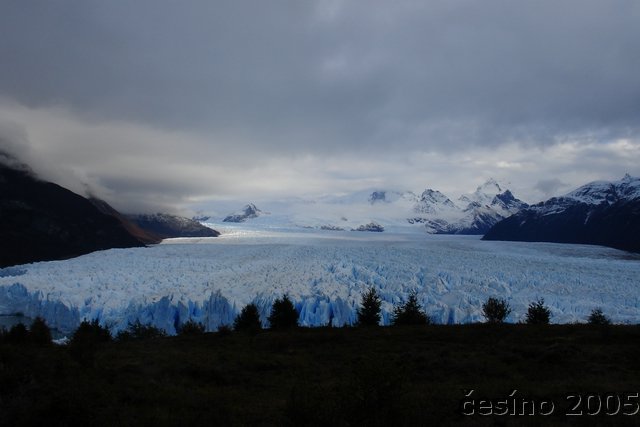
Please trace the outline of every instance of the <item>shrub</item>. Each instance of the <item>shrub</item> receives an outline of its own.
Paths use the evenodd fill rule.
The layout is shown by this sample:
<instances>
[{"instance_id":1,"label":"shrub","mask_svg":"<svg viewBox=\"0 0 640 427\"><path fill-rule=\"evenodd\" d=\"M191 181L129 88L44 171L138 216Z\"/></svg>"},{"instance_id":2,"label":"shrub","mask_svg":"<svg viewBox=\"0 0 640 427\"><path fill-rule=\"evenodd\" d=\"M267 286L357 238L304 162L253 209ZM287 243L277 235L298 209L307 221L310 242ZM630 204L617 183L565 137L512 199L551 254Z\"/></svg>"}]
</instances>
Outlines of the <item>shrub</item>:
<instances>
[{"instance_id":1,"label":"shrub","mask_svg":"<svg viewBox=\"0 0 640 427\"><path fill-rule=\"evenodd\" d=\"M231 334L232 333L232 329L227 325L219 325L217 331L218 336L227 336Z\"/></svg>"},{"instance_id":2,"label":"shrub","mask_svg":"<svg viewBox=\"0 0 640 427\"><path fill-rule=\"evenodd\" d=\"M85 320L81 323L72 336L69 344L79 343L100 343L112 341L112 336L108 328L100 325L97 319L95 319L90 322Z\"/></svg>"},{"instance_id":3,"label":"shrub","mask_svg":"<svg viewBox=\"0 0 640 427\"><path fill-rule=\"evenodd\" d=\"M43 318L37 316L32 323L29 332L29 341L36 345L43 346L47 346L52 344L52 338L50 328L46 324Z\"/></svg>"},{"instance_id":4,"label":"shrub","mask_svg":"<svg viewBox=\"0 0 640 427\"><path fill-rule=\"evenodd\" d=\"M298 320L299 316L287 294L280 299L276 299L273 304L271 312L268 320L272 329L286 329L296 327L298 326Z\"/></svg>"},{"instance_id":5,"label":"shrub","mask_svg":"<svg viewBox=\"0 0 640 427\"><path fill-rule=\"evenodd\" d=\"M549 322L551 315L550 309L544 305L544 299L541 298L536 302L530 304L526 316L526 324L549 324Z\"/></svg>"},{"instance_id":6,"label":"shrub","mask_svg":"<svg viewBox=\"0 0 640 427\"><path fill-rule=\"evenodd\" d=\"M250 303L242 309L240 314L235 318L233 328L237 331L256 331L261 329L262 327L259 315L259 311L257 305L253 303Z\"/></svg>"},{"instance_id":7,"label":"shrub","mask_svg":"<svg viewBox=\"0 0 640 427\"><path fill-rule=\"evenodd\" d=\"M167 336L165 331L150 324L143 324L137 319L135 323L128 323L127 329L118 333L116 339L120 341L143 339L149 339Z\"/></svg>"},{"instance_id":8,"label":"shrub","mask_svg":"<svg viewBox=\"0 0 640 427\"><path fill-rule=\"evenodd\" d=\"M498 324L499 323L503 323L506 318L512 311L508 303L505 299L501 299L490 297L482 306L483 315L488 323Z\"/></svg>"},{"instance_id":9,"label":"shrub","mask_svg":"<svg viewBox=\"0 0 640 427\"><path fill-rule=\"evenodd\" d=\"M416 292L411 292L407 301L403 304L395 307L392 315L391 324L395 326L400 325L426 325L431 324L431 320L427 314L422 311L422 308L418 302Z\"/></svg>"},{"instance_id":10,"label":"shrub","mask_svg":"<svg viewBox=\"0 0 640 427\"><path fill-rule=\"evenodd\" d=\"M603 313L602 309L598 308L597 308L593 310L592 311L588 318L588 323L592 325L609 325L611 324L611 320Z\"/></svg>"},{"instance_id":11,"label":"shrub","mask_svg":"<svg viewBox=\"0 0 640 427\"><path fill-rule=\"evenodd\" d=\"M112 336L108 328L100 325L97 318L90 322L85 320L81 323L74 333L69 343L69 352L74 359L84 365L93 365L98 344L104 343L112 341Z\"/></svg>"},{"instance_id":12,"label":"shrub","mask_svg":"<svg viewBox=\"0 0 640 427\"><path fill-rule=\"evenodd\" d=\"M177 331L179 335L188 336L201 335L205 333L205 326L201 323L190 320L181 325Z\"/></svg>"},{"instance_id":13,"label":"shrub","mask_svg":"<svg viewBox=\"0 0 640 427\"><path fill-rule=\"evenodd\" d=\"M361 306L357 310L357 326L378 326L381 318L381 300L376 291L372 286L362 296Z\"/></svg>"},{"instance_id":14,"label":"shrub","mask_svg":"<svg viewBox=\"0 0 640 427\"><path fill-rule=\"evenodd\" d=\"M12 326L6 334L5 338L5 342L13 344L21 344L27 341L29 333L25 325L21 323L19 323Z\"/></svg>"}]
</instances>

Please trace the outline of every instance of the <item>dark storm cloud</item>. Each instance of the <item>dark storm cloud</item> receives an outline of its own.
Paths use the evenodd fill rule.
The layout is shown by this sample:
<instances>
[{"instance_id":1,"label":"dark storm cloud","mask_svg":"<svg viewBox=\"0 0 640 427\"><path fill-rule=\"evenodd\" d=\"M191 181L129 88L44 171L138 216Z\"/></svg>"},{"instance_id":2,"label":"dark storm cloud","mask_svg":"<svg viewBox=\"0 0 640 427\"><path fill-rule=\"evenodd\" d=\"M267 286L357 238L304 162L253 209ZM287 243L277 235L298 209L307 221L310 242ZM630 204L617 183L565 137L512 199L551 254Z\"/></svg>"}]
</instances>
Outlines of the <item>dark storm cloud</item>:
<instances>
[{"instance_id":1,"label":"dark storm cloud","mask_svg":"<svg viewBox=\"0 0 640 427\"><path fill-rule=\"evenodd\" d=\"M391 2L373 1L329 2L272 1L153 1L10 1L3 4L0 22L4 35L0 42L0 92L29 105L64 104L91 115L141 120L165 127L215 129L243 133L246 140L273 149L308 149L319 143L331 147L385 145L392 141L411 148L426 145L454 147L468 143L491 144L509 140L548 142L559 136L585 132L637 132L640 108L640 25L640 5L634 1L471 1Z\"/></svg>"},{"instance_id":2,"label":"dark storm cloud","mask_svg":"<svg viewBox=\"0 0 640 427\"><path fill-rule=\"evenodd\" d=\"M640 135L640 3L634 0L447 1L233 0L218 1L122 0L8 0L0 5L0 101L22 108L14 119L41 143L30 151L54 156L73 170L84 169L95 181L123 192L124 182L112 179L113 170L126 170L133 186L148 190L158 164L182 164L172 170L175 187L165 181L168 193L205 194L203 180L237 190L240 179L259 187L264 179L256 165L271 173L291 160L315 156L316 161L297 165L328 164L338 156L392 158L391 154L416 152L457 157L473 155L491 157L491 152L512 143L529 150L582 141L608 144L625 137L635 145ZM388 177L383 170L358 169L362 181L401 181L422 172L400 167L403 160L385 170L406 169L405 176ZM36 114L49 109L68 126L68 115L84 130L48 138L47 133L63 127ZM481 168L463 172L474 177L493 172L486 158ZM525 162L504 157L501 164L512 169ZM202 169L207 163L216 166L208 173L180 172L191 168ZM542 157L534 170L543 173ZM231 179L230 169L243 173ZM136 139L141 128L146 142ZM188 184L194 176L201 182ZM580 167L578 157L571 166Z\"/></svg>"}]
</instances>

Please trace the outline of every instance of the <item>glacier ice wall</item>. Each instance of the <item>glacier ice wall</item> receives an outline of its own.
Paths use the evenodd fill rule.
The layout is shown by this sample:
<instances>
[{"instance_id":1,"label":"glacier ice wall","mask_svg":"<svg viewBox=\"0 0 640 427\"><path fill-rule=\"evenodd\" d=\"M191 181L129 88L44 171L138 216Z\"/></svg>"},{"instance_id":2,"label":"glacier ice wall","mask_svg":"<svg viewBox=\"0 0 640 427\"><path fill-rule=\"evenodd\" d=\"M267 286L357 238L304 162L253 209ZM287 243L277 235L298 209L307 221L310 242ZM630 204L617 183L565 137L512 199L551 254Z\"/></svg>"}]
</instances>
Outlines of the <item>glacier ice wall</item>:
<instances>
[{"instance_id":1,"label":"glacier ice wall","mask_svg":"<svg viewBox=\"0 0 640 427\"><path fill-rule=\"evenodd\" d=\"M91 254L69 260L30 264L0 270L0 315L18 313L31 317L40 316L61 331L70 332L84 319L97 319L115 332L135 321L152 324L171 333L188 320L202 322L209 331L231 323L242 308L251 301L258 305L262 321L265 325L274 298L289 294L300 314L300 323L305 326L353 324L363 291L374 286L382 297L383 322L388 323L394 305L404 302L411 291L417 291L419 302L437 323L463 323L481 321L481 305L490 295L506 298L514 309L508 321L523 320L529 303L542 297L553 313L552 321L558 323L584 321L593 308L599 307L617 323L640 323L640 258L614 249L590 246L505 242L485 242L471 237L395 235L355 237L347 232L315 232L272 236L179 240L148 248L116 249Z\"/></svg>"}]
</instances>

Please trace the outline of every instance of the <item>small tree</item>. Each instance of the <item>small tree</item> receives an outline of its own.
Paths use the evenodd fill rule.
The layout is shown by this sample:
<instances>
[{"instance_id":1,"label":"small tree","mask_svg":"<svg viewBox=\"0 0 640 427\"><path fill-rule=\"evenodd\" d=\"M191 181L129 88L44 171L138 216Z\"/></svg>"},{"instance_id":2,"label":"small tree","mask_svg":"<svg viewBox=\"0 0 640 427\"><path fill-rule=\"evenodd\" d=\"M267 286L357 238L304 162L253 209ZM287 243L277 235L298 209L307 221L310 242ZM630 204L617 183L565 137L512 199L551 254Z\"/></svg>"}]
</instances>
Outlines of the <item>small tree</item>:
<instances>
[{"instance_id":1,"label":"small tree","mask_svg":"<svg viewBox=\"0 0 640 427\"><path fill-rule=\"evenodd\" d=\"M72 336L70 342L71 346L75 343L102 343L112 341L112 336L108 328L100 325L98 320L95 319L90 322L85 320L81 323Z\"/></svg>"},{"instance_id":2,"label":"small tree","mask_svg":"<svg viewBox=\"0 0 640 427\"><path fill-rule=\"evenodd\" d=\"M251 332L260 330L262 327L260 319L259 312L257 305L253 303L250 303L242 309L240 314L235 318L233 328L237 331L249 331Z\"/></svg>"},{"instance_id":3,"label":"small tree","mask_svg":"<svg viewBox=\"0 0 640 427\"><path fill-rule=\"evenodd\" d=\"M601 308L597 308L593 310L592 311L588 318L588 323L592 325L609 325L611 324L611 320L605 315L604 314Z\"/></svg>"},{"instance_id":4,"label":"small tree","mask_svg":"<svg viewBox=\"0 0 640 427\"><path fill-rule=\"evenodd\" d=\"M71 355L75 360L84 365L90 366L94 364L95 356L97 349L100 344L112 341L112 336L108 328L100 325L97 318L90 322L85 320L79 326L74 333L69 343L69 350Z\"/></svg>"},{"instance_id":5,"label":"small tree","mask_svg":"<svg viewBox=\"0 0 640 427\"><path fill-rule=\"evenodd\" d=\"M551 312L549 308L544 305L544 299L540 298L538 301L530 304L526 316L526 324L548 324L551 316Z\"/></svg>"},{"instance_id":6,"label":"small tree","mask_svg":"<svg viewBox=\"0 0 640 427\"><path fill-rule=\"evenodd\" d=\"M392 315L391 324L395 326L400 325L427 325L431 323L431 320L427 314L422 311L422 308L418 302L417 298L417 294L415 291L410 293L408 300L404 303L395 307Z\"/></svg>"},{"instance_id":7,"label":"small tree","mask_svg":"<svg viewBox=\"0 0 640 427\"><path fill-rule=\"evenodd\" d=\"M381 300L376 291L372 286L362 296L361 306L357 310L357 326L378 326L381 318Z\"/></svg>"},{"instance_id":8,"label":"small tree","mask_svg":"<svg viewBox=\"0 0 640 427\"><path fill-rule=\"evenodd\" d=\"M143 339L150 339L167 336L165 331L150 324L143 324L138 320L133 323L129 322L127 329L118 333L116 337L118 341L134 340Z\"/></svg>"},{"instance_id":9,"label":"small tree","mask_svg":"<svg viewBox=\"0 0 640 427\"><path fill-rule=\"evenodd\" d=\"M205 326L201 323L193 321L194 320L189 320L180 326L177 331L179 335L191 336L196 335L200 335L204 334L205 330Z\"/></svg>"},{"instance_id":10,"label":"small tree","mask_svg":"<svg viewBox=\"0 0 640 427\"><path fill-rule=\"evenodd\" d=\"M29 338L30 342L40 346L47 346L52 344L52 338L50 329L42 317L36 317L33 322L30 328L29 333Z\"/></svg>"},{"instance_id":11,"label":"small tree","mask_svg":"<svg viewBox=\"0 0 640 427\"><path fill-rule=\"evenodd\" d=\"M298 321L299 315L289 297L285 294L281 299L276 299L273 304L271 312L268 320L272 329L286 329L296 327L298 326Z\"/></svg>"},{"instance_id":12,"label":"small tree","mask_svg":"<svg viewBox=\"0 0 640 427\"><path fill-rule=\"evenodd\" d=\"M505 299L501 299L490 297L482 306L483 315L488 323L496 324L503 323L506 318L512 311L508 303Z\"/></svg>"},{"instance_id":13,"label":"small tree","mask_svg":"<svg viewBox=\"0 0 640 427\"><path fill-rule=\"evenodd\" d=\"M29 334L27 329L25 325L21 323L17 323L11 327L5 336L5 342L13 344L21 344L26 342Z\"/></svg>"}]
</instances>

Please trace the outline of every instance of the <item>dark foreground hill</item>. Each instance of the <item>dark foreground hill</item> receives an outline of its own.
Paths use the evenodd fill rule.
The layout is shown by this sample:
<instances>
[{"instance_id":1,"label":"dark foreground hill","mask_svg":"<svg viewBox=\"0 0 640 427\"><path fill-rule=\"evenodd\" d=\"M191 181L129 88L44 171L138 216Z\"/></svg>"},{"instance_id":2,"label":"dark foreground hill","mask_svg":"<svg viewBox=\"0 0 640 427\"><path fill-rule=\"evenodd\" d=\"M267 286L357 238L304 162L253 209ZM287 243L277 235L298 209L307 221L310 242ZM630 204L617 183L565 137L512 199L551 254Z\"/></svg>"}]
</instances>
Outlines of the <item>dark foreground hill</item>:
<instances>
[{"instance_id":1,"label":"dark foreground hill","mask_svg":"<svg viewBox=\"0 0 640 427\"><path fill-rule=\"evenodd\" d=\"M629 251L640 252L640 179L626 175L622 180L614 182L592 182L562 197L558 197L529 207L497 223L483 236L485 240L533 241L602 245Z\"/></svg>"},{"instance_id":2,"label":"dark foreground hill","mask_svg":"<svg viewBox=\"0 0 640 427\"><path fill-rule=\"evenodd\" d=\"M101 212L87 199L56 184L39 180L25 168L16 169L0 164L0 267L39 261L64 259L81 255L97 250L144 246L141 242L131 235L116 218Z\"/></svg>"},{"instance_id":3,"label":"dark foreground hill","mask_svg":"<svg viewBox=\"0 0 640 427\"><path fill-rule=\"evenodd\" d=\"M541 327L526 325L460 325L405 328L313 328L284 332L266 331L251 335L233 332L106 343L86 349L95 355L90 359L77 358L73 350L63 347L36 348L26 345L0 344L0 425L85 425L98 426L131 425L240 426L244 425L383 426L462 425L471 426L638 425L640 370L638 366L640 330L637 326L592 327L585 325L552 325ZM510 409L490 408L507 400ZM553 412L549 414L550 404L540 407L542 401L554 403Z\"/></svg>"}]
</instances>

